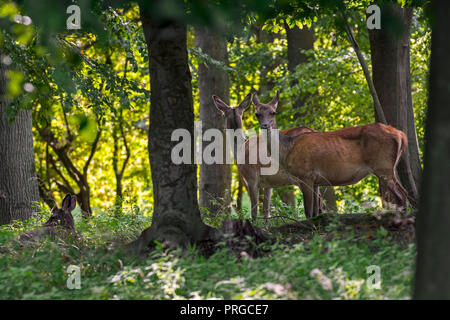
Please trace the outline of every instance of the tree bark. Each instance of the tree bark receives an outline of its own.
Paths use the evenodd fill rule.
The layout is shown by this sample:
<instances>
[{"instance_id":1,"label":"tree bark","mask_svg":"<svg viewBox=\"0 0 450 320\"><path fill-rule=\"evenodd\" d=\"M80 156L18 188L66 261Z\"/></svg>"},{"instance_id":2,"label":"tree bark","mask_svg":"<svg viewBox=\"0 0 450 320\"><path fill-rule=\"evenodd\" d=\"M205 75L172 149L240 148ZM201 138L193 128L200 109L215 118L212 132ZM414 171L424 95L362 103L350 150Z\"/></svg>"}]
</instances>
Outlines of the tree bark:
<instances>
[{"instance_id":1,"label":"tree bark","mask_svg":"<svg viewBox=\"0 0 450 320\"><path fill-rule=\"evenodd\" d=\"M450 2L444 1L432 1L433 18L429 91L429 96L425 138L424 174L422 178L420 207L417 219L416 231L417 237L417 255L415 285L413 298L418 299L450 299L450 257L449 253L450 241L450 234L448 228L450 224L450 179L450 132L448 128L450 121L450 64L448 60L448 53L450 49L450 44L448 40L448 31L450 27Z\"/></svg>"},{"instance_id":2,"label":"tree bark","mask_svg":"<svg viewBox=\"0 0 450 320\"><path fill-rule=\"evenodd\" d=\"M198 72L200 108L199 117L202 122L203 131L213 128L224 130L225 126L224 118L220 116L216 109L212 99L213 94L217 95L229 105L229 79L226 71L208 63L200 63ZM199 190L199 202L200 206L205 208L214 215L223 212L230 213L229 207L231 200L231 167L227 164L206 164L202 163L200 167ZM197 27L195 31L196 46L202 49L202 51L212 58L226 65L228 64L227 40L213 33L202 27ZM208 142L203 143L203 149L207 146ZM224 155L226 150L224 143ZM223 136L225 142L225 133Z\"/></svg>"},{"instance_id":3,"label":"tree bark","mask_svg":"<svg viewBox=\"0 0 450 320\"><path fill-rule=\"evenodd\" d=\"M411 204L415 207L419 196L418 189L421 172L421 164L417 139L411 95L410 52L409 42L411 21L413 12L413 8L402 8L398 5L384 5L382 9L381 18L385 17L385 24L389 26L388 21L401 21L399 28L395 29L387 27L379 29L369 30L369 35L371 50L373 80L387 123L404 132L408 138L408 148L400 161L397 169L400 180L408 192Z\"/></svg>"},{"instance_id":4,"label":"tree bark","mask_svg":"<svg viewBox=\"0 0 450 320\"><path fill-rule=\"evenodd\" d=\"M192 139L194 135L194 118L191 82L186 43L186 26L172 21L153 20L150 10L141 5L141 20L148 49L151 93L150 122L148 140L148 148L153 187L154 207L152 225L141 233L139 238L129 245L129 249L135 252L143 252L156 240L170 247L185 247L190 243L196 242L214 235L214 229L208 226L201 221L197 198L196 164L174 164L171 159L171 150L178 142L171 141L172 131L182 128L188 130ZM193 147L190 158L193 159Z\"/></svg>"},{"instance_id":5,"label":"tree bark","mask_svg":"<svg viewBox=\"0 0 450 320\"><path fill-rule=\"evenodd\" d=\"M301 29L297 26L291 28L285 23L285 27L287 38L288 64L288 70L290 74L294 73L297 66L308 61L309 57L301 51L314 49L314 32L313 28L305 28ZM321 187L321 195L325 201L325 205L324 207L325 211L330 211L335 212L337 211L335 191L333 187ZM303 106L308 96L300 96L296 95L294 99L293 104L293 108L300 110ZM297 119L303 116L303 112L298 111L295 116ZM295 81L290 85L295 85ZM288 192L291 190L285 190Z\"/></svg>"},{"instance_id":6,"label":"tree bark","mask_svg":"<svg viewBox=\"0 0 450 320\"><path fill-rule=\"evenodd\" d=\"M32 206L34 202L39 202L39 195L37 179L35 167L35 161L33 145L32 120L31 110L20 110L11 124L7 118L5 113L8 103L6 88L7 87L6 70L5 64L1 63L2 52L0 50L0 225L11 223L15 219L25 220L31 216L33 212Z\"/></svg>"},{"instance_id":7,"label":"tree bark","mask_svg":"<svg viewBox=\"0 0 450 320\"><path fill-rule=\"evenodd\" d=\"M301 51L314 49L314 30L311 28L305 28L301 29L297 26L291 28L285 23L285 27L287 39L288 67L289 74L293 74L295 71L297 66L308 61L309 57ZM293 105L294 108L299 109L303 106L307 96L296 96ZM296 116L301 118L301 113L297 113ZM295 80L294 80L292 84L295 84Z\"/></svg>"}]
</instances>

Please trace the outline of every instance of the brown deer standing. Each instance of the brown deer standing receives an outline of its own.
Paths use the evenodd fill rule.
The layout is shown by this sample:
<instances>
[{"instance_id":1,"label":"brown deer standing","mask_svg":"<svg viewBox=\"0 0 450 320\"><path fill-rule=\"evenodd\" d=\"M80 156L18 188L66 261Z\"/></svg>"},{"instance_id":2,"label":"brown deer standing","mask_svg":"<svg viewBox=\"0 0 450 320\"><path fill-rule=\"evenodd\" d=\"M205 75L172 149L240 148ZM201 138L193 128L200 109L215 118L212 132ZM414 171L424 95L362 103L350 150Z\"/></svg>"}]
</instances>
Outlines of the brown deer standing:
<instances>
[{"instance_id":1,"label":"brown deer standing","mask_svg":"<svg viewBox=\"0 0 450 320\"><path fill-rule=\"evenodd\" d=\"M317 132L291 137L279 130L279 152L280 166L288 172L292 180L301 188L304 198L305 215L309 218L318 214L318 207L314 196L317 186L341 186L355 184L368 175L373 174L378 177L381 189L388 190L393 203L401 209L406 208L407 193L396 177L395 170L400 157L407 147L407 138L403 132L387 125L376 123L327 132ZM264 104L260 102L257 95L253 95L253 102L260 127L269 131L267 135L268 139L267 148L271 150L271 129L277 129L275 117L279 98L279 91L269 104Z\"/></svg>"},{"instance_id":2,"label":"brown deer standing","mask_svg":"<svg viewBox=\"0 0 450 320\"><path fill-rule=\"evenodd\" d=\"M242 127L243 129L242 118L243 113L251 104L251 94L248 94L242 102L235 108L230 107L218 97L214 95L212 97L216 107L225 119L226 125L226 129L238 130L242 140L246 142L240 147L245 149L245 164L237 164L238 171L244 179L251 202L251 213L253 221L257 216L259 197L259 188L264 188L263 210L263 214L265 218L269 217L270 211L270 204L273 188L294 185L284 170L280 169L275 175L261 175L261 167L270 167L270 164L262 164L258 155L256 164L249 164L249 154L259 154L257 149L252 151L251 148L258 148L261 140L260 136L253 136L246 140L243 134ZM303 126L295 128L283 130L284 135L295 136L307 132L314 132L314 130ZM237 143L233 143L233 153L236 161L239 147ZM256 139L256 143L250 143L251 139Z\"/></svg>"}]
</instances>

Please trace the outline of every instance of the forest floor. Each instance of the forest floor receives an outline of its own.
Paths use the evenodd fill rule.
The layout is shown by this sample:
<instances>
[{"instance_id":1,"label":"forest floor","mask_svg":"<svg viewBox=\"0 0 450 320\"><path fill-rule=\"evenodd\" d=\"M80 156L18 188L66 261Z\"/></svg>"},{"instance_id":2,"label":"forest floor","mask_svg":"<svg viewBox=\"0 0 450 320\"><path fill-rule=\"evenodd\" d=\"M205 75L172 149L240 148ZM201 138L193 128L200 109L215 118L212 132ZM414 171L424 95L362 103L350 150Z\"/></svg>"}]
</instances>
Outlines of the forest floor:
<instances>
[{"instance_id":1,"label":"forest floor","mask_svg":"<svg viewBox=\"0 0 450 320\"><path fill-rule=\"evenodd\" d=\"M344 214L320 216L311 221L294 221L289 218L274 218L267 221L261 220L257 224L265 234L269 234L272 241L261 245L262 254L254 258L244 253L238 257L224 245L208 258L199 254L197 249L193 247L185 251L166 251L160 245L146 258L131 256L122 250L122 245L136 238L151 222L151 218L133 210L123 212L111 209L99 212L87 222L75 213L76 228L83 238L67 241L47 239L42 242L24 247L15 240L19 234L41 225L50 216L48 211L25 222L0 227L0 299L407 299L411 297L415 255L413 217L394 214ZM72 281L68 273L70 264L80 267L80 289L69 289L67 283ZM380 286L373 285L377 280L375 272L379 272Z\"/></svg>"}]
</instances>

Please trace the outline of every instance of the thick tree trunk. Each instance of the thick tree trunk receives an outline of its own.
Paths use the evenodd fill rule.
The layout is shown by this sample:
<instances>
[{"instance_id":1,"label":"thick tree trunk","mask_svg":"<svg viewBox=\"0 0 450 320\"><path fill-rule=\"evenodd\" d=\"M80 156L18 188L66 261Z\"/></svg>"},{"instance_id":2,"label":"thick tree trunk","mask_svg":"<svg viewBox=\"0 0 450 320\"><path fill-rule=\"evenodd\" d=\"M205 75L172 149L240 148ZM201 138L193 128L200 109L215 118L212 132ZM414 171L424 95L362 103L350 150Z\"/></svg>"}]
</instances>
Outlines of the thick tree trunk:
<instances>
[{"instance_id":1,"label":"thick tree trunk","mask_svg":"<svg viewBox=\"0 0 450 320\"><path fill-rule=\"evenodd\" d=\"M186 26L170 21L155 21L145 7L141 7L141 19L148 48L151 92L150 123L148 141L148 147L153 186L154 207L152 223L129 248L135 252L142 252L155 240L161 242L170 247L185 247L190 243L198 241L213 235L214 229L208 226L201 221L197 198L196 164L174 164L171 159L171 150L179 142L171 141L172 132L176 129L187 129L193 139L194 133L194 120L191 81L186 44Z\"/></svg>"},{"instance_id":2,"label":"thick tree trunk","mask_svg":"<svg viewBox=\"0 0 450 320\"><path fill-rule=\"evenodd\" d=\"M8 103L6 95L6 68L5 64L1 63L2 54L0 51L0 225L11 223L15 219L25 220L31 216L33 212L32 206L34 202L39 202L39 195L37 179L35 168L35 161L33 145L32 122L32 117L31 110L20 110L11 124L5 114Z\"/></svg>"},{"instance_id":3,"label":"thick tree trunk","mask_svg":"<svg viewBox=\"0 0 450 320\"><path fill-rule=\"evenodd\" d=\"M413 12L413 8L402 8L398 5L387 5L382 7L382 18L393 20L397 19L402 22L402 30L391 29L387 27L379 29L369 30L369 34L371 49L373 80L387 123L405 132L408 138L408 148L400 161L397 169L400 180L409 193L411 204L415 206L418 199L418 189L421 172L421 168L411 95L410 52L409 42L411 21Z\"/></svg>"},{"instance_id":4,"label":"thick tree trunk","mask_svg":"<svg viewBox=\"0 0 450 320\"><path fill-rule=\"evenodd\" d=\"M411 171L415 184L417 192L417 200L420 196L420 185L422 174L422 163L420 155L414 113L412 100L412 96L410 66L410 52L409 41L408 43L407 64L406 69L408 73L407 82L406 84L407 88L407 130L408 141L409 145L407 150L408 152Z\"/></svg>"},{"instance_id":5,"label":"thick tree trunk","mask_svg":"<svg viewBox=\"0 0 450 320\"><path fill-rule=\"evenodd\" d=\"M227 72L211 64L203 63L199 65L198 74L199 79L200 119L202 121L203 131L213 128L224 130L225 126L224 118L220 116L216 109L212 99L213 94L218 96L227 103L229 103L229 81ZM207 164L201 163L200 168L199 191L199 204L210 212L215 215L221 212L230 212L229 205L231 201L231 167L227 164ZM196 42L196 46L212 58L223 63L224 65L228 65L227 41L219 36L210 32L205 28L197 27L195 31ZM204 142L203 149L207 146L209 142ZM224 143L224 155L226 150Z\"/></svg>"},{"instance_id":6,"label":"thick tree trunk","mask_svg":"<svg viewBox=\"0 0 450 320\"><path fill-rule=\"evenodd\" d=\"M297 66L308 61L309 57L301 51L314 49L314 29L305 27L301 29L297 26L291 28L285 23L285 27L287 38L288 64L288 70L290 74L294 73ZM324 206L325 211L330 211L334 212L337 211L335 191L333 187L321 187L321 195L325 201ZM296 96L293 102L293 108L300 109L304 104L308 96ZM303 113L299 110L294 117L298 119L302 117ZM292 85L296 84L294 79Z\"/></svg>"},{"instance_id":7,"label":"thick tree trunk","mask_svg":"<svg viewBox=\"0 0 450 320\"><path fill-rule=\"evenodd\" d=\"M297 66L308 61L309 57L301 51L314 49L314 30L311 28L305 28L301 29L297 26L291 28L285 23L285 27L287 39L288 67L288 70L290 74L294 73ZM307 96L296 96L293 103L293 107L299 109L303 106ZM301 113L297 113L295 117L301 117ZM292 84L295 85L295 79Z\"/></svg>"},{"instance_id":8,"label":"thick tree trunk","mask_svg":"<svg viewBox=\"0 0 450 320\"><path fill-rule=\"evenodd\" d=\"M450 28L450 1L433 1L433 13L434 23L432 31L431 60L428 109L426 124L424 171L421 188L421 194L420 207L417 219L416 229L417 239L417 257L414 299L450 299L450 257L449 253L450 241L449 227L450 223L450 165L450 132L448 128L450 121L450 64L448 60L448 53L450 49L450 43L448 39L448 32Z\"/></svg>"},{"instance_id":9,"label":"thick tree trunk","mask_svg":"<svg viewBox=\"0 0 450 320\"><path fill-rule=\"evenodd\" d=\"M90 188L86 178L85 175L82 179L82 183L78 185L80 186L80 191L77 195L78 201L82 212L84 217L86 218L91 216L92 212L90 204Z\"/></svg>"}]
</instances>

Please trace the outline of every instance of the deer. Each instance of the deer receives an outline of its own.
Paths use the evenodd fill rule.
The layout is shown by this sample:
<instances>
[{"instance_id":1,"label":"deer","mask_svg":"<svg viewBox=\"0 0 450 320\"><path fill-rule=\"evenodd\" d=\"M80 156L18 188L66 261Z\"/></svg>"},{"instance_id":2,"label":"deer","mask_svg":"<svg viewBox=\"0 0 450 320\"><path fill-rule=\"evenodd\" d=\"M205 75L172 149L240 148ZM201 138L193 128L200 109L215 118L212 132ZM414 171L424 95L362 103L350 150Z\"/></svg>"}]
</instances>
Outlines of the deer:
<instances>
[{"instance_id":1,"label":"deer","mask_svg":"<svg viewBox=\"0 0 450 320\"><path fill-rule=\"evenodd\" d=\"M251 214L253 222L257 218L259 199L259 190L261 187L264 191L263 206L263 215L266 220L270 214L270 205L273 188L293 185L288 176L284 170L279 170L275 175L261 175L261 167L270 167L270 164L262 164L258 156L256 164L245 163L240 165L237 161L237 155L239 151L237 143L234 143L232 151L237 165L238 172L244 179L251 203ZM258 154L258 150L250 150L253 148L258 148L263 141L260 135L250 137L249 139L246 139L242 130L243 126L242 117L244 112L251 104L251 92L244 99L237 107L230 107L216 95L211 96L215 105L220 114L225 120L225 125L226 129L231 129L241 135L241 141L245 141L241 148L244 148L245 156L245 160L249 159L250 152L256 152L253 154ZM290 136L294 136L309 132L315 132L314 130L304 126L283 130L283 134ZM250 143L255 138L256 143Z\"/></svg>"},{"instance_id":2,"label":"deer","mask_svg":"<svg viewBox=\"0 0 450 320\"><path fill-rule=\"evenodd\" d=\"M19 236L17 240L20 242L31 242L43 240L45 236L49 236L53 238L57 236L65 236L71 234L75 236L79 236L75 230L75 226L73 217L71 213L75 208L77 199L75 195L67 194L63 200L61 210L57 207L52 208L52 213L49 219L45 222L44 226L32 231L24 233Z\"/></svg>"},{"instance_id":3,"label":"deer","mask_svg":"<svg viewBox=\"0 0 450 320\"><path fill-rule=\"evenodd\" d=\"M389 191L390 200L400 210L405 210L407 202L407 192L396 177L396 168L400 158L407 148L407 138L403 132L388 125L377 123L351 127L335 131L321 132L310 132L296 136L289 136L282 131L278 131L276 123L276 112L280 95L278 91L271 101L266 104L261 103L256 93L253 95L252 102L255 107L255 112L260 128L267 131L267 148L271 151L271 143L279 143L279 159L280 165L288 174L293 183L297 184L303 193L305 213L306 217L310 218L319 214L315 192L318 186L344 186L354 184L372 173L379 179L380 188ZM274 135L278 134L278 139L273 139L272 130Z\"/></svg>"}]
</instances>

